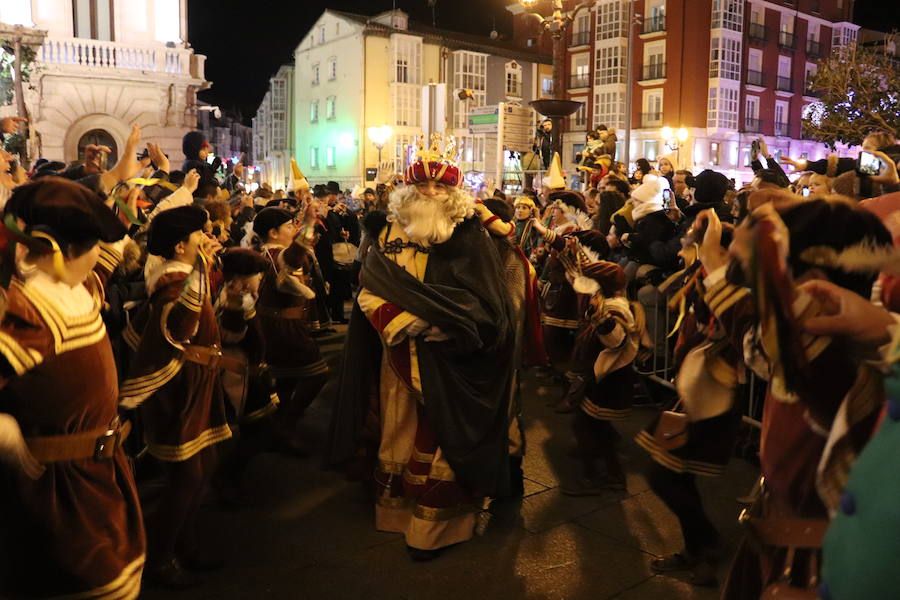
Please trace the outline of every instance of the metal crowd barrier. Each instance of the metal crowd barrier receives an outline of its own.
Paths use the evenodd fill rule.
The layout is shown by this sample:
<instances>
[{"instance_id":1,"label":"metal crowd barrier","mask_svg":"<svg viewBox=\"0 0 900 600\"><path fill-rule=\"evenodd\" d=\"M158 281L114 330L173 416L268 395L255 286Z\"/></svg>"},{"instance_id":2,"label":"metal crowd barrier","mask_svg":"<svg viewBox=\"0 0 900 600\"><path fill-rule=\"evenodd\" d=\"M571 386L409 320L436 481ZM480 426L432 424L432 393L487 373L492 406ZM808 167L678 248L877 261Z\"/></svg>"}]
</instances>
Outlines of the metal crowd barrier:
<instances>
[{"instance_id":1,"label":"metal crowd barrier","mask_svg":"<svg viewBox=\"0 0 900 600\"><path fill-rule=\"evenodd\" d=\"M653 353L649 359L641 363L635 363L634 368L637 374L657 384L673 391L675 387L674 381L677 374L674 369L673 356L677 335L668 336L677 321L677 314L669 310L665 298L662 294L655 294L654 304L643 306L647 316L648 332L653 343ZM742 395L735 400L746 407L742 415L743 422L757 429L761 428L762 401L759 396L761 389L765 390L766 382L758 378L750 369L746 369L747 382L739 388ZM662 308L655 302L663 302ZM661 319L651 315L662 315ZM638 301L636 297L630 300Z\"/></svg>"}]
</instances>

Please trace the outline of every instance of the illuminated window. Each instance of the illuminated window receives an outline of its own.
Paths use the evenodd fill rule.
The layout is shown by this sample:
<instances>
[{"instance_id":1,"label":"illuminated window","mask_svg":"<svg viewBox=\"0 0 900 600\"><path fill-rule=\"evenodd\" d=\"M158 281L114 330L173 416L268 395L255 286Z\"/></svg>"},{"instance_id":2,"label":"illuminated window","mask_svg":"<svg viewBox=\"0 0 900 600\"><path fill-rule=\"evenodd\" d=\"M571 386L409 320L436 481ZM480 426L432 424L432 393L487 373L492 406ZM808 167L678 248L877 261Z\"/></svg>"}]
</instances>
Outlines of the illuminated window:
<instances>
[{"instance_id":1,"label":"illuminated window","mask_svg":"<svg viewBox=\"0 0 900 600\"><path fill-rule=\"evenodd\" d=\"M611 91L613 92L596 92L594 98L594 126L605 125L609 127L620 129L624 127L625 103L625 92Z\"/></svg>"},{"instance_id":2,"label":"illuminated window","mask_svg":"<svg viewBox=\"0 0 900 600\"><path fill-rule=\"evenodd\" d=\"M23 2L15 0L0 2L0 22L17 25L33 26L31 10L31 3L27 1Z\"/></svg>"},{"instance_id":3,"label":"illuminated window","mask_svg":"<svg viewBox=\"0 0 900 600\"><path fill-rule=\"evenodd\" d=\"M329 96L326 100L326 119L330 120L335 118L335 114L336 96Z\"/></svg>"},{"instance_id":4,"label":"illuminated window","mask_svg":"<svg viewBox=\"0 0 900 600\"><path fill-rule=\"evenodd\" d=\"M506 88L506 95L511 97L522 98L522 69L520 65L514 61L505 64Z\"/></svg>"},{"instance_id":5,"label":"illuminated window","mask_svg":"<svg viewBox=\"0 0 900 600\"><path fill-rule=\"evenodd\" d=\"M310 103L310 122L314 122L318 121L319 115L319 104L317 100Z\"/></svg>"},{"instance_id":6,"label":"illuminated window","mask_svg":"<svg viewBox=\"0 0 900 600\"><path fill-rule=\"evenodd\" d=\"M740 79L741 51L742 46L740 40L733 39L728 37L712 37L711 42L710 67L709 78L723 78L737 81Z\"/></svg>"},{"instance_id":7,"label":"illuminated window","mask_svg":"<svg viewBox=\"0 0 900 600\"><path fill-rule=\"evenodd\" d=\"M421 84L422 38L408 35L394 34L391 38L391 51L394 68L394 83Z\"/></svg>"},{"instance_id":8,"label":"illuminated window","mask_svg":"<svg viewBox=\"0 0 900 600\"><path fill-rule=\"evenodd\" d=\"M326 164L326 167L331 168L335 167L335 146L330 146L326 148L326 156L325 160Z\"/></svg>"},{"instance_id":9,"label":"illuminated window","mask_svg":"<svg viewBox=\"0 0 900 600\"><path fill-rule=\"evenodd\" d=\"M318 147L310 147L310 167L314 169L319 169L319 151Z\"/></svg>"},{"instance_id":10,"label":"illuminated window","mask_svg":"<svg viewBox=\"0 0 900 600\"><path fill-rule=\"evenodd\" d=\"M544 77L546 78L542 78L542 83L541 88L542 94L547 95L552 94L553 90L553 82L552 78L548 78Z\"/></svg>"},{"instance_id":11,"label":"illuminated window","mask_svg":"<svg viewBox=\"0 0 900 600\"><path fill-rule=\"evenodd\" d=\"M712 28L715 29L721 28L728 29L738 32L742 32L743 16L743 0L713 0L712 13Z\"/></svg>"},{"instance_id":12,"label":"illuminated window","mask_svg":"<svg viewBox=\"0 0 900 600\"><path fill-rule=\"evenodd\" d=\"M710 163L712 166L719 165L720 159L720 144L717 142L711 142L709 151Z\"/></svg>"},{"instance_id":13,"label":"illuminated window","mask_svg":"<svg viewBox=\"0 0 900 600\"><path fill-rule=\"evenodd\" d=\"M657 160L659 153L659 144L658 140L645 140L643 143L643 157L649 161L653 162Z\"/></svg>"},{"instance_id":14,"label":"illuminated window","mask_svg":"<svg viewBox=\"0 0 900 600\"><path fill-rule=\"evenodd\" d=\"M717 87L709 88L708 103L707 127L712 128L737 129L738 119L738 99L739 95L738 90L726 87L715 88Z\"/></svg>"},{"instance_id":15,"label":"illuminated window","mask_svg":"<svg viewBox=\"0 0 900 600\"><path fill-rule=\"evenodd\" d=\"M623 37L627 37L627 19L629 0L603 0L597 7L597 39L600 40Z\"/></svg>"},{"instance_id":16,"label":"illuminated window","mask_svg":"<svg viewBox=\"0 0 900 600\"><path fill-rule=\"evenodd\" d=\"M464 51L457 51L453 53L454 75L454 89L468 89L473 91L473 98L466 100L455 100L456 109L453 121L455 128L460 129L468 128L468 114L470 106L483 106L486 101L486 76L487 58L486 54Z\"/></svg>"},{"instance_id":17,"label":"illuminated window","mask_svg":"<svg viewBox=\"0 0 900 600\"><path fill-rule=\"evenodd\" d=\"M394 121L395 125L401 127L418 127L420 124L421 102L421 90L420 86L411 84L395 84L391 86Z\"/></svg>"},{"instance_id":18,"label":"illuminated window","mask_svg":"<svg viewBox=\"0 0 900 600\"><path fill-rule=\"evenodd\" d=\"M595 81L597 85L620 84L625 82L626 46L622 45L617 45L609 47L601 47L596 50L596 58Z\"/></svg>"},{"instance_id":19,"label":"illuminated window","mask_svg":"<svg viewBox=\"0 0 900 600\"><path fill-rule=\"evenodd\" d=\"M72 0L74 37L109 41L113 41L113 0ZM160 24L165 26L170 17L157 6L156 15L157 19L164 17ZM173 0L162 0L163 10L167 4ZM164 41L173 41L178 38L177 34L174 39Z\"/></svg>"}]
</instances>

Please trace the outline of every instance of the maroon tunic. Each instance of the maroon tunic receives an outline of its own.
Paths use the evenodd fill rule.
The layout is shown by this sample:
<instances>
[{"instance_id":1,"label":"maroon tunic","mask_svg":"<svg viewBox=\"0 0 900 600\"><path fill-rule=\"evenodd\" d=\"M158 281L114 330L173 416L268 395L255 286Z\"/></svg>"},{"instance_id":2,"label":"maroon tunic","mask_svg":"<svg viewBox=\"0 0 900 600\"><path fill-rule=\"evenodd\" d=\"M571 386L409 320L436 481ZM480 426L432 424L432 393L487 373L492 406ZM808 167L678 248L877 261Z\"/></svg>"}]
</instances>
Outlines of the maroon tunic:
<instances>
[{"instance_id":1,"label":"maroon tunic","mask_svg":"<svg viewBox=\"0 0 900 600\"><path fill-rule=\"evenodd\" d=\"M205 448L229 438L232 434L227 422L219 370L184 360L182 348L185 343L207 347L221 344L216 316L211 303L206 268L197 267L188 274L170 263L159 267L166 271L154 281L148 282L150 297L132 322L132 329L140 335L129 376L122 384L121 403L126 407L140 406L145 438L150 454L162 461L177 462L187 460Z\"/></svg>"},{"instance_id":2,"label":"maroon tunic","mask_svg":"<svg viewBox=\"0 0 900 600\"><path fill-rule=\"evenodd\" d=\"M35 481L0 464L0 545L7 550L4 565L10 572L0 574L0 595L39 597L64 595L92 599L130 599L138 596L144 560L145 540L140 507L129 462L120 447L110 460L90 458L46 463L46 471ZM58 299L29 284L14 281L8 292L8 308L0 326L0 386L0 411L15 416L26 438L72 434L109 427L117 417L118 384L111 346L98 310L103 301L96 280L91 278L95 307L89 314L74 318L66 314Z\"/></svg>"}]
</instances>

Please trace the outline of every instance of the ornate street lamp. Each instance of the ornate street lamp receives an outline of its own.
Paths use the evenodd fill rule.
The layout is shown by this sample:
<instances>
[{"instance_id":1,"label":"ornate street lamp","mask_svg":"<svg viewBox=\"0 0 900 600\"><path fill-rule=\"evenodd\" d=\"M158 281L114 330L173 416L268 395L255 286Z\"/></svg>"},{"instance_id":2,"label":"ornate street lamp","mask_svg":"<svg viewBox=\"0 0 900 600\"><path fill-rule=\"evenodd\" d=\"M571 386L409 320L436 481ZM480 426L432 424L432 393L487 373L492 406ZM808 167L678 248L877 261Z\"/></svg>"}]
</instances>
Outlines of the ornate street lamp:
<instances>
[{"instance_id":1,"label":"ornate street lamp","mask_svg":"<svg viewBox=\"0 0 900 600\"><path fill-rule=\"evenodd\" d=\"M563 72L566 56L564 35L573 20L573 16L579 9L593 5L593 1L583 1L568 11L564 11L562 0L548 0L553 12L546 17L536 12L529 12L538 4L539 0L519 0L519 3L507 6L507 10L514 15L524 15L537 21L544 31L550 32L553 40L553 98L528 102L539 113L551 119L552 124L551 145L552 151L561 153L561 130L562 120L579 110L584 103L564 99Z\"/></svg>"},{"instance_id":2,"label":"ornate street lamp","mask_svg":"<svg viewBox=\"0 0 900 600\"><path fill-rule=\"evenodd\" d=\"M672 151L676 152L676 162L675 169L681 169L680 156L680 148L687 140L689 136L688 130L681 126L677 131L672 129L671 127L666 126L661 129L661 135L667 147Z\"/></svg>"},{"instance_id":3,"label":"ornate street lamp","mask_svg":"<svg viewBox=\"0 0 900 600\"><path fill-rule=\"evenodd\" d=\"M380 168L382 160L382 150L384 146L393 133L392 128L386 124L382 126L372 126L368 128L368 137L378 150L378 163L376 168Z\"/></svg>"}]
</instances>

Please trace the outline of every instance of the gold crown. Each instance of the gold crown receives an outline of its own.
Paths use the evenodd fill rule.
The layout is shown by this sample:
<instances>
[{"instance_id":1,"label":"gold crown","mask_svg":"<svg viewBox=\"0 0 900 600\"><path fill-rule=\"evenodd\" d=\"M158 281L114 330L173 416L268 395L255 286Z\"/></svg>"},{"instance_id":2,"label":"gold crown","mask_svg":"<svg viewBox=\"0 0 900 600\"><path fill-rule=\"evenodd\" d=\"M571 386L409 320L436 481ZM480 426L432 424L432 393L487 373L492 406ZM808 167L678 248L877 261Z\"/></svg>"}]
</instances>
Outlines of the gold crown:
<instances>
[{"instance_id":1,"label":"gold crown","mask_svg":"<svg viewBox=\"0 0 900 600\"><path fill-rule=\"evenodd\" d=\"M431 135L431 145L426 150L424 137L417 139L417 147L416 158L425 162L444 162L452 164L457 163L457 144L454 136L447 136L445 139L440 133L435 133Z\"/></svg>"}]
</instances>

